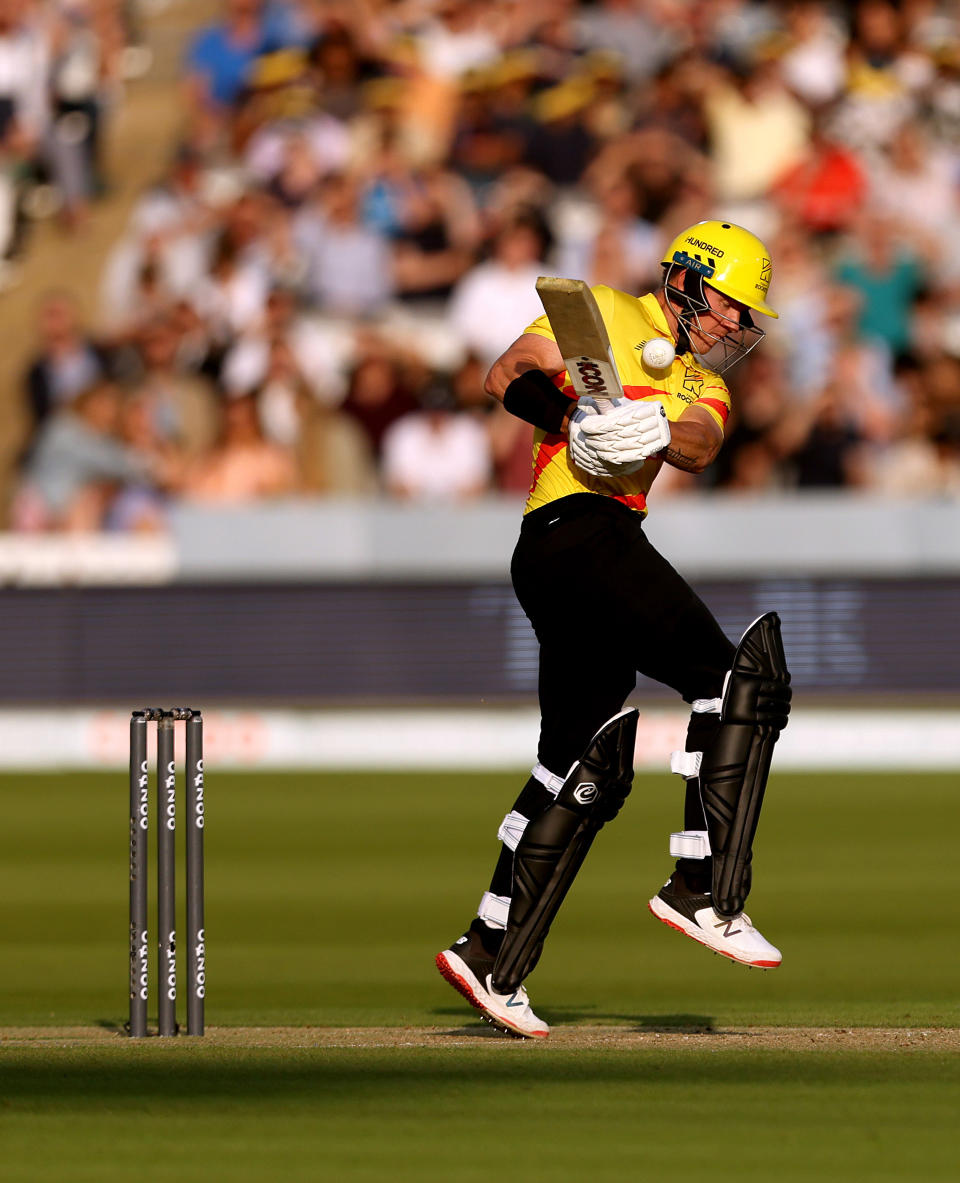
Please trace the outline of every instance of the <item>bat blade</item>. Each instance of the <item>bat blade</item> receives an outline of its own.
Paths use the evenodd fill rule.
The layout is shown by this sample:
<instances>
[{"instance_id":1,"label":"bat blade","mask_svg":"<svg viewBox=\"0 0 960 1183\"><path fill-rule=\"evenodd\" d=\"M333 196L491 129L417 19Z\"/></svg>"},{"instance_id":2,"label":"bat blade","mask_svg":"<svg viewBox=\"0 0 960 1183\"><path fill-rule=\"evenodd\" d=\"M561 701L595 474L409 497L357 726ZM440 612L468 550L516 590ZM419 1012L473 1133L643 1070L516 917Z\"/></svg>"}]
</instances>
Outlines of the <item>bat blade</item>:
<instances>
[{"instance_id":1,"label":"bat blade","mask_svg":"<svg viewBox=\"0 0 960 1183\"><path fill-rule=\"evenodd\" d=\"M608 334L593 293L583 280L558 277L539 277L536 288L551 326L577 397L590 396L596 400L601 411L608 407L610 399L624 396L623 388L611 350Z\"/></svg>"}]
</instances>

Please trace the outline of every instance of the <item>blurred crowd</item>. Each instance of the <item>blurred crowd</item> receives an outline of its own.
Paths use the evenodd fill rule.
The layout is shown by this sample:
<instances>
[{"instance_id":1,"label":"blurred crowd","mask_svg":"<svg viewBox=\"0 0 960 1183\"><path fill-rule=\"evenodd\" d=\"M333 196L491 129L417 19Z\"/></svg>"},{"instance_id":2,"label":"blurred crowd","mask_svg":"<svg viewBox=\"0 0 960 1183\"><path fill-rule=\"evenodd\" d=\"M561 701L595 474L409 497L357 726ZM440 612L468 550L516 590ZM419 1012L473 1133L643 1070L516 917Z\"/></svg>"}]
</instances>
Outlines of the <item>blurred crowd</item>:
<instances>
[{"instance_id":1,"label":"blurred crowd","mask_svg":"<svg viewBox=\"0 0 960 1183\"><path fill-rule=\"evenodd\" d=\"M21 254L31 217L57 215L68 229L82 225L89 207L106 189L101 154L104 119L121 94L123 81L142 69L145 57L135 44L134 14L129 0L0 0L0 290L9 285L14 273L13 261Z\"/></svg>"},{"instance_id":2,"label":"blurred crowd","mask_svg":"<svg viewBox=\"0 0 960 1183\"><path fill-rule=\"evenodd\" d=\"M183 64L184 124L178 149L154 187L142 196L105 268L96 329L83 322L67 292L50 292L37 310L37 350L24 386L33 424L12 512L16 529L157 529L172 498L225 504L297 493L447 500L526 491L532 432L482 393L485 368L541 311L533 284L540 273L576 276L637 293L659 285L664 246L683 225L712 216L743 223L770 243L774 264L770 301L781 313L763 345L729 374L735 407L720 460L700 478L664 468L653 498L717 487L747 491L856 487L885 496L955 496L960 490L960 17L955 3L794 0L225 0L218 20L192 37ZM113 12L118 5L59 0L64 17ZM3 14L24 7L0 0L0 83L5 75Z\"/></svg>"}]
</instances>

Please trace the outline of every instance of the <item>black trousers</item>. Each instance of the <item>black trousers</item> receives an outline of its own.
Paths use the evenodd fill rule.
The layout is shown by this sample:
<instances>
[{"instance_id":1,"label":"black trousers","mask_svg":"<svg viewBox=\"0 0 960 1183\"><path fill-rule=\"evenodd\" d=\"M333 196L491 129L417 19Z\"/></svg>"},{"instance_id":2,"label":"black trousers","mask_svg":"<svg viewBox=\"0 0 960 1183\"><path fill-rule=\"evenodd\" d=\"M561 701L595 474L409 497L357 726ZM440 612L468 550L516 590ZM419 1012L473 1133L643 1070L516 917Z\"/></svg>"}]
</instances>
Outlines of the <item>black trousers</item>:
<instances>
[{"instance_id":1,"label":"black trousers","mask_svg":"<svg viewBox=\"0 0 960 1183\"><path fill-rule=\"evenodd\" d=\"M540 647L539 688L541 723L538 758L548 770L564 777L597 729L619 710L635 685L637 672L676 690L684 700L719 697L736 649L701 599L646 538L640 514L611 499L594 494L574 494L526 515L510 568L516 594L535 631Z\"/></svg>"}]
</instances>

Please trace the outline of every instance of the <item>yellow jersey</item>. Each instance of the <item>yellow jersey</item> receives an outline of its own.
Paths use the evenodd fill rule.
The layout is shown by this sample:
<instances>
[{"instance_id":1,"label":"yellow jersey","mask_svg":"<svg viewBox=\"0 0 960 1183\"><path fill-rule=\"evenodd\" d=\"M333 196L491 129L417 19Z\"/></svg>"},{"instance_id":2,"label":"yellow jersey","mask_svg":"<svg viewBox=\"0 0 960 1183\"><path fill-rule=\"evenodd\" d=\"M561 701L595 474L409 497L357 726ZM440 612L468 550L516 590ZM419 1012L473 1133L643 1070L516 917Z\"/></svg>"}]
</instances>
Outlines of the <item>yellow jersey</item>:
<instances>
[{"instance_id":1,"label":"yellow jersey","mask_svg":"<svg viewBox=\"0 0 960 1183\"><path fill-rule=\"evenodd\" d=\"M657 399L663 403L668 419L675 422L690 405L704 406L723 430L730 410L730 396L721 376L699 365L690 352L677 357L669 370L657 378L644 369L640 358L643 345L653 337L672 338L664 313L654 293L638 298L603 285L592 288L609 335L612 353L627 397L633 399ZM532 481L524 514L570 494L588 492L611 497L644 515L647 511L647 495L664 461L651 456L635 474L620 478L596 478L578 469L568 458L567 437L537 429L534 436ZM528 326L525 332L555 339L545 314ZM553 379L571 399L576 396L566 370Z\"/></svg>"}]
</instances>

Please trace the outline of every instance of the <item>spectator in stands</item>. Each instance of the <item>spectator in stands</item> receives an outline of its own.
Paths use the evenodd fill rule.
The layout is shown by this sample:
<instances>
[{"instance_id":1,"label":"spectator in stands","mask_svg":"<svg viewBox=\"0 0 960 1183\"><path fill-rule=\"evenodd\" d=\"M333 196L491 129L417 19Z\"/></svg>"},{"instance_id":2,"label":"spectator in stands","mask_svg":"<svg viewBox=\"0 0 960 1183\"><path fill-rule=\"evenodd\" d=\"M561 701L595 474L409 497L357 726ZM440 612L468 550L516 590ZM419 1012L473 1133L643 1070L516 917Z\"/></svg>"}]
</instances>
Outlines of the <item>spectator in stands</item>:
<instances>
[{"instance_id":1,"label":"spectator in stands","mask_svg":"<svg viewBox=\"0 0 960 1183\"><path fill-rule=\"evenodd\" d=\"M80 1L60 12L52 27L49 86L52 115L48 152L53 179L57 186L62 204L61 215L67 226L75 227L84 219L89 204L104 186L101 156L102 105L104 85L114 80L117 67L117 46L116 13L110 14L108 5L90 6Z\"/></svg>"},{"instance_id":2,"label":"spectator in stands","mask_svg":"<svg viewBox=\"0 0 960 1183\"><path fill-rule=\"evenodd\" d=\"M383 477L387 491L402 499L444 502L468 500L489 490L492 471L492 461L490 439L483 425L473 417L459 412L448 381L437 377L421 394L420 409L397 420L386 432L383 441Z\"/></svg>"},{"instance_id":3,"label":"spectator in stands","mask_svg":"<svg viewBox=\"0 0 960 1183\"><path fill-rule=\"evenodd\" d=\"M283 5L272 5L260 0L224 0L222 18L196 34L188 49L186 87L188 110L196 105L203 106L225 116L242 95L249 82L252 68L258 56L292 43L295 34L287 20Z\"/></svg>"},{"instance_id":4,"label":"spectator in stands","mask_svg":"<svg viewBox=\"0 0 960 1183\"><path fill-rule=\"evenodd\" d=\"M525 160L558 187L572 187L578 183L594 154L598 143L589 124L588 113L595 96L594 86L588 76L574 76L541 93L535 100L537 121L526 147Z\"/></svg>"},{"instance_id":5,"label":"spectator in stands","mask_svg":"<svg viewBox=\"0 0 960 1183\"><path fill-rule=\"evenodd\" d=\"M769 490L784 482L778 468L785 452L794 441L791 437L784 438L784 427L791 422L792 412L786 366L772 350L757 350L749 355L738 369L731 372L730 385L733 400L731 417L726 428L724 445L710 469L712 484L735 491Z\"/></svg>"},{"instance_id":6,"label":"spectator in stands","mask_svg":"<svg viewBox=\"0 0 960 1183\"><path fill-rule=\"evenodd\" d=\"M805 407L796 409L792 426L798 441L788 450L787 461L793 473L793 483L799 489L822 488L838 488L866 484L868 477L867 456L864 437L857 426L848 395L840 383L832 382L825 387L818 398Z\"/></svg>"},{"instance_id":7,"label":"spectator in stands","mask_svg":"<svg viewBox=\"0 0 960 1183\"><path fill-rule=\"evenodd\" d=\"M877 480L883 457L948 455L955 359L960 356L960 247L954 243L960 173L960 59L943 39L952 18L935 7L866 0L840 8L818 0L637 5L626 0L519 5L490 0L436 4L318 4L276 0L224 0L220 20L196 36L186 57L186 90L192 97L182 149L167 177L138 203L123 243L112 254L102 286L111 369L174 348L174 358L150 363L128 413L173 450L182 446L175 424L188 388L227 391L239 469L269 469L281 451L295 473L287 485L317 491L372 489L384 434L411 410L432 369L448 372L466 417L489 437L497 488L521 491L530 477L517 423L469 397L472 369L500 353L518 324L539 314L536 275L561 272L638 291L676 229L705 217L740 215L776 240L779 323L770 329L777 356L738 375L723 483L738 490ZM42 13L67 12L70 37L51 42L37 5L0 0L0 175L32 167L48 147L51 104L88 115L118 42L98 15L118 6L51 0ZM31 401L39 421L103 373L108 355L75 327L53 332L30 375ZM926 419L912 427L907 396L891 370L910 350L922 369ZM0 181L0 240L13 223L12 190ZM109 521L137 523L136 498L126 497ZM251 398L261 444L241 435ZM130 430L132 446L157 452L151 433ZM210 428L187 432L202 455L209 446ZM232 489L235 477L219 451L219 481Z\"/></svg>"},{"instance_id":8,"label":"spectator in stands","mask_svg":"<svg viewBox=\"0 0 960 1183\"><path fill-rule=\"evenodd\" d=\"M785 46L780 59L781 75L790 89L814 110L820 110L838 98L842 90L846 72L844 30L824 0L795 0L787 5L785 15Z\"/></svg>"},{"instance_id":9,"label":"spectator in stands","mask_svg":"<svg viewBox=\"0 0 960 1183\"><path fill-rule=\"evenodd\" d=\"M874 158L871 182L871 206L898 228L909 228L908 244L922 257L933 281L950 286L960 282L960 251L954 230L959 212L960 161L955 150L934 143L924 125L913 122L899 129L885 153Z\"/></svg>"},{"instance_id":10,"label":"spectator in stands","mask_svg":"<svg viewBox=\"0 0 960 1183\"><path fill-rule=\"evenodd\" d=\"M178 363L179 332L174 317L161 315L145 326L139 336L136 362L140 373L133 386L139 405L152 421L154 437L165 444L180 449L186 457L198 457L211 449L220 431L221 407L210 381Z\"/></svg>"},{"instance_id":11,"label":"spectator in stands","mask_svg":"<svg viewBox=\"0 0 960 1183\"><path fill-rule=\"evenodd\" d=\"M248 394L266 381L272 349L280 343L289 350L299 372L310 388L314 398L323 404L332 405L341 402L345 391L344 371L350 354L351 343L331 329L329 322L310 313L309 307L301 307L296 290L277 284L269 292L261 321L233 340L224 357L219 376L221 383L230 395Z\"/></svg>"},{"instance_id":12,"label":"spectator in stands","mask_svg":"<svg viewBox=\"0 0 960 1183\"><path fill-rule=\"evenodd\" d=\"M417 402L404 382L399 365L381 346L368 341L360 353L360 359L350 375L348 389L342 408L343 412L355 420L365 433L374 456L379 459L385 433L395 421L417 409Z\"/></svg>"},{"instance_id":13,"label":"spectator in stands","mask_svg":"<svg viewBox=\"0 0 960 1183\"><path fill-rule=\"evenodd\" d=\"M135 329L144 314L137 297L145 268L153 268L158 286L173 299L190 297L207 274L216 236L217 216L207 202L202 191L204 171L201 157L192 145L184 143L179 146L163 179L144 193L136 203L125 234L109 254L103 275L101 290L101 306L104 320L115 333L124 334Z\"/></svg>"},{"instance_id":14,"label":"spectator in stands","mask_svg":"<svg viewBox=\"0 0 960 1183\"><path fill-rule=\"evenodd\" d=\"M401 195L397 223L392 233L393 271L398 299L422 305L448 300L456 282L461 278L475 258L482 232L479 217L469 186L449 170L438 168L413 171Z\"/></svg>"},{"instance_id":15,"label":"spectator in stands","mask_svg":"<svg viewBox=\"0 0 960 1183\"><path fill-rule=\"evenodd\" d=\"M656 226L642 216L643 203L641 183L635 169L628 168L610 175L599 171L594 175L595 219L577 218L557 246L558 270L561 274L585 278L592 284L606 284L619 290L638 292L648 283L653 284L658 276L664 243Z\"/></svg>"},{"instance_id":16,"label":"spectator in stands","mask_svg":"<svg viewBox=\"0 0 960 1183\"><path fill-rule=\"evenodd\" d=\"M364 83L383 74L384 66L375 55L372 42L375 34L359 20L356 27L350 27L333 17L319 34L310 50L310 63L323 110L329 116L346 124L364 112L362 89Z\"/></svg>"},{"instance_id":17,"label":"spectator in stands","mask_svg":"<svg viewBox=\"0 0 960 1183\"><path fill-rule=\"evenodd\" d=\"M48 40L38 22L34 5L19 3L15 0L0 0L0 264L8 260L16 248L19 225L19 205L24 174L37 163L40 147L49 122L49 106L46 92ZM4 267L4 279L10 271Z\"/></svg>"},{"instance_id":18,"label":"spectator in stands","mask_svg":"<svg viewBox=\"0 0 960 1183\"><path fill-rule=\"evenodd\" d=\"M165 475L152 457L122 443L118 437L123 396L115 386L101 382L90 387L45 422L26 465L12 513L14 529L31 532L51 530L90 531L102 528L117 493L129 486L153 487Z\"/></svg>"},{"instance_id":19,"label":"spectator in stands","mask_svg":"<svg viewBox=\"0 0 960 1183\"><path fill-rule=\"evenodd\" d=\"M517 212L499 231L493 246L492 258L470 270L455 288L450 305L450 322L467 348L475 353L488 365L502 353L519 324L529 323L542 312L535 288L536 278L547 270L544 261L548 248L548 231L541 217L533 210Z\"/></svg>"},{"instance_id":20,"label":"spectator in stands","mask_svg":"<svg viewBox=\"0 0 960 1183\"><path fill-rule=\"evenodd\" d=\"M830 126L830 112L821 109L813 117L810 141L803 155L774 181L769 194L781 211L787 225L797 225L817 235L829 235L848 230L862 212L868 184L867 172L856 154L833 135Z\"/></svg>"},{"instance_id":21,"label":"spectator in stands","mask_svg":"<svg viewBox=\"0 0 960 1183\"><path fill-rule=\"evenodd\" d=\"M910 343L912 306L924 283L923 265L915 250L898 233L898 226L887 217L873 212L862 217L848 251L836 268L836 280L856 291L860 301L858 330L862 337L885 343L894 354L906 349Z\"/></svg>"},{"instance_id":22,"label":"spectator in stands","mask_svg":"<svg viewBox=\"0 0 960 1183\"><path fill-rule=\"evenodd\" d=\"M313 206L298 213L294 225L295 240L306 261L306 290L325 313L331 316L365 318L381 312L395 290L388 243L382 234L364 225L359 216L359 195L356 180L348 174L338 173L327 176L322 185L318 202Z\"/></svg>"},{"instance_id":23,"label":"spectator in stands","mask_svg":"<svg viewBox=\"0 0 960 1183\"><path fill-rule=\"evenodd\" d=\"M268 292L268 277L262 269L246 258L234 239L225 232L217 243L209 274L195 289L192 301L202 317L210 324L214 338L226 347L235 336L257 328L263 320Z\"/></svg>"},{"instance_id":24,"label":"spectator in stands","mask_svg":"<svg viewBox=\"0 0 960 1183\"><path fill-rule=\"evenodd\" d=\"M705 111L709 126L711 159L717 199L729 210L738 203L760 203L776 179L802 159L808 145L810 114L802 103L785 88L774 61L762 61L750 66L743 66L720 77L705 91Z\"/></svg>"},{"instance_id":25,"label":"spectator in stands","mask_svg":"<svg viewBox=\"0 0 960 1183\"><path fill-rule=\"evenodd\" d=\"M854 8L852 36L848 45L845 89L839 103L837 131L847 142L859 148L872 150L890 143L901 126L915 116L922 88L931 76L930 64L908 42L906 17L901 5L884 0L861 0Z\"/></svg>"},{"instance_id":26,"label":"spectator in stands","mask_svg":"<svg viewBox=\"0 0 960 1183\"><path fill-rule=\"evenodd\" d=\"M50 291L41 300L37 312L38 350L26 373L26 386L30 412L34 429L39 428L53 411L69 404L80 394L99 382L109 371L108 353L81 326L79 308L73 295L66 291Z\"/></svg>"},{"instance_id":27,"label":"spectator in stands","mask_svg":"<svg viewBox=\"0 0 960 1183\"><path fill-rule=\"evenodd\" d=\"M673 58L686 41L682 15L678 13L671 14L669 5L637 5L627 0L601 0L599 4L583 7L577 15L577 37L585 48L608 50L614 47L621 54L632 81L636 83L645 83Z\"/></svg>"},{"instance_id":28,"label":"spectator in stands","mask_svg":"<svg viewBox=\"0 0 960 1183\"><path fill-rule=\"evenodd\" d=\"M222 432L219 440L212 450L197 461L186 473L183 489L185 497L191 500L222 504L237 504L293 493L297 482L297 468L293 450L265 438L260 422L256 400L252 394L227 400L224 407Z\"/></svg>"}]
</instances>

